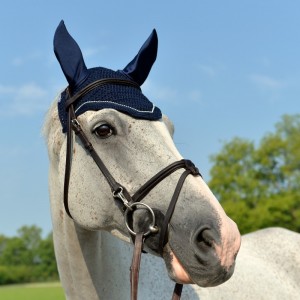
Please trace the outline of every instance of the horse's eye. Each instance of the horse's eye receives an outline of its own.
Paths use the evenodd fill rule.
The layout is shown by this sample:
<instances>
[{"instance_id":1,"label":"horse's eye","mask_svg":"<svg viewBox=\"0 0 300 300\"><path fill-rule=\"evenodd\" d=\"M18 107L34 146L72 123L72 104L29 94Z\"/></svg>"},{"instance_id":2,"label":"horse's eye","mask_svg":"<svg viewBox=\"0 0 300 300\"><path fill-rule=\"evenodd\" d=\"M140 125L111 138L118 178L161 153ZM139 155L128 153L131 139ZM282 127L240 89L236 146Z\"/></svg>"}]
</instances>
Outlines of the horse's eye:
<instances>
[{"instance_id":1,"label":"horse's eye","mask_svg":"<svg viewBox=\"0 0 300 300\"><path fill-rule=\"evenodd\" d=\"M100 124L102 125L97 125L93 128L92 132L98 137L102 139L108 138L109 137L115 133L115 131L113 127L111 125L107 124Z\"/></svg>"}]
</instances>

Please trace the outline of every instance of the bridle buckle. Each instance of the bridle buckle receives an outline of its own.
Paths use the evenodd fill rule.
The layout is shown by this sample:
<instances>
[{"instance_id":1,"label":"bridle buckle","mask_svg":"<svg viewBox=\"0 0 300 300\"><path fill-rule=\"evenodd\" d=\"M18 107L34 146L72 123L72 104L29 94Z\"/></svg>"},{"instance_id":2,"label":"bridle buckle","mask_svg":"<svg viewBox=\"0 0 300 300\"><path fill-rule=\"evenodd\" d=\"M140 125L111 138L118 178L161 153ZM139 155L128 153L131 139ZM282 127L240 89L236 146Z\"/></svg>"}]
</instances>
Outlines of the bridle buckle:
<instances>
[{"instance_id":1,"label":"bridle buckle","mask_svg":"<svg viewBox=\"0 0 300 300\"><path fill-rule=\"evenodd\" d=\"M132 208L129 202L125 196L124 197L123 191L123 187L119 187L118 189L112 192L113 197L116 199L121 200L124 205L127 209L132 210Z\"/></svg>"},{"instance_id":2,"label":"bridle buckle","mask_svg":"<svg viewBox=\"0 0 300 300\"><path fill-rule=\"evenodd\" d=\"M75 118L71 120L72 126L73 129L75 133L77 133L81 131L82 129L81 130L81 126L80 124L76 118Z\"/></svg>"}]
</instances>

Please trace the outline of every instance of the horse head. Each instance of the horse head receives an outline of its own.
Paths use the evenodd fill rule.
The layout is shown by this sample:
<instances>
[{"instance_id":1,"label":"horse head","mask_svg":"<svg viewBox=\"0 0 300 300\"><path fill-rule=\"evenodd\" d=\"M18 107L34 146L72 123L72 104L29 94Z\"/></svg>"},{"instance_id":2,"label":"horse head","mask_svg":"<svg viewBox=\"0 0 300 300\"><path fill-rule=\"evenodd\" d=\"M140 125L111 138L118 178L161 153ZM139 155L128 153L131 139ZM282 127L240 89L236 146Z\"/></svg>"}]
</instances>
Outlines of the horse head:
<instances>
[{"instance_id":1,"label":"horse head","mask_svg":"<svg viewBox=\"0 0 300 300\"><path fill-rule=\"evenodd\" d=\"M143 205L130 212L130 222L124 222L124 210L119 201L114 197L107 179L99 169L91 155L87 155L82 140L76 138L71 155L72 165L68 190L67 211L77 226L93 231L102 230L108 231L123 240L130 241L129 227L134 232L147 232L154 213L155 219L155 229L145 239L145 250L155 255L161 255L165 262L169 275L174 281L184 283L195 283L203 287L218 285L230 278L233 272L236 258L240 245L240 235L236 225L225 213L219 203L203 180L198 171L189 161L183 161L172 140L173 126L170 120L151 102L142 93L140 87L146 79L156 58L157 48L157 35L155 29L132 61L122 70L115 71L100 67L87 69L80 48L67 31L62 21L56 31L54 39L54 51L69 85L68 89L62 92L56 104L50 109L46 127L49 153L56 192L51 192L51 201L60 207L61 218L69 218L63 207L64 180L66 148L66 133L70 125L65 103L85 88L85 93L73 101L75 116L89 141L116 182L120 182L126 190L126 195L140 195ZM145 192L144 183L164 169L180 160L184 164L170 172ZM161 249L160 242L166 216L172 197L177 199L165 231L166 237ZM98 80L106 82L92 89L86 88ZM188 171L178 190L174 192L186 169Z\"/></svg>"}]
</instances>

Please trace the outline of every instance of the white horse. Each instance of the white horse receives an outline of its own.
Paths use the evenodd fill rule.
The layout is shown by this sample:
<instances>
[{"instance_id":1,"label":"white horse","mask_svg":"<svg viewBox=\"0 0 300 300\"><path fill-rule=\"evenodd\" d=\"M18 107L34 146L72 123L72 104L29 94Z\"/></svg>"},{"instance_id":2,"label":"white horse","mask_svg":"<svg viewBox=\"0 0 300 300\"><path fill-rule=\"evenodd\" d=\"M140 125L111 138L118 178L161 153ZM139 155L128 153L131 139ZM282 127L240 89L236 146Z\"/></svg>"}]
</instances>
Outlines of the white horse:
<instances>
[{"instance_id":1,"label":"white horse","mask_svg":"<svg viewBox=\"0 0 300 300\"><path fill-rule=\"evenodd\" d=\"M54 50L69 84L69 90L62 93L49 110L44 127L44 131L47 141L50 163L49 183L54 242L58 268L67 299L127 299L129 295L128 271L129 267L128 247L103 232L109 232L120 239L128 242L130 238L119 203L112 195L110 186L90 155L86 153L81 141L75 139L72 152L72 169L67 201L63 201L66 148L66 136L62 131L66 131L66 108L70 93L76 97L96 80L105 81L105 86L98 87L78 99L74 104L77 128L79 122L87 138L92 144L114 178L126 188L127 194L134 195L147 180L169 165L182 159L172 140L173 125L141 92L139 88L146 78L156 57L157 39L155 30L133 60L121 71L116 72L105 68L86 69L80 49L61 22L56 32L54 40ZM148 230L150 217L149 211L154 213L158 231L145 238L145 249L154 255L162 256L166 266L166 271L161 270L162 260L156 257L149 258L148 269L142 273L139 292L143 299L165 299L165 290L169 294L170 281L161 291L155 287L165 280L162 275L167 273L172 280L181 283L193 283L205 287L218 285L229 279L233 273L236 256L240 246L240 236L236 225L226 214L195 168L192 174L185 179L172 216L168 222L165 243L159 248L165 217L175 188L187 171L176 170L143 196L143 202L151 209L136 209L132 215L132 230L136 232ZM157 282L149 286L153 276L153 271ZM152 269L156 266L159 270L157 272ZM196 297L194 290L189 291Z\"/></svg>"}]
</instances>

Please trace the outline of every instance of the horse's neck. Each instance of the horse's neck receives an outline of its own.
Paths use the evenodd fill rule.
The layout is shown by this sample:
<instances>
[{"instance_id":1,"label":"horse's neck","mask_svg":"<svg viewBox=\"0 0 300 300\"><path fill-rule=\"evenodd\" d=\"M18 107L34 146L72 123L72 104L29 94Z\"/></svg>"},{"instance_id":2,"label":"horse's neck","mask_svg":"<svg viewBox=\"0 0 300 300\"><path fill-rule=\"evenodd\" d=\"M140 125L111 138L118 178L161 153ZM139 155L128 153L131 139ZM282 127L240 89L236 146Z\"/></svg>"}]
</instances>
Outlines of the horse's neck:
<instances>
[{"instance_id":1,"label":"horse's neck","mask_svg":"<svg viewBox=\"0 0 300 300\"><path fill-rule=\"evenodd\" d=\"M56 241L56 252L61 279L66 295L67 299L76 300L88 299L92 300L101 299L129 299L130 294L129 271L132 253L132 247L104 232L92 232L80 229L72 224L68 224L64 234L61 229L55 236L56 240L59 236L62 241ZM152 275L148 271L141 275L141 279L139 293L139 299L154 299L151 289L142 287L152 280L153 275L160 278L161 276L156 269ZM143 293L148 294L143 297ZM169 281L166 276L165 280ZM169 294L172 292L170 288ZM154 282L153 286L157 285Z\"/></svg>"},{"instance_id":2,"label":"horse's neck","mask_svg":"<svg viewBox=\"0 0 300 300\"><path fill-rule=\"evenodd\" d=\"M127 280L119 280L121 276L126 277L123 266L118 263L121 262L120 257L114 261L114 257L119 254L119 248L112 247L110 250L107 242L101 232L93 232L82 229L75 225L72 220L67 219L57 229L54 223L54 238L56 254L60 277L67 299L76 300L88 299L92 300L101 299L122 299L122 294L111 297L111 294L115 294L122 291L125 293ZM69 218L65 213L63 218ZM114 286L118 286L117 290Z\"/></svg>"}]
</instances>

